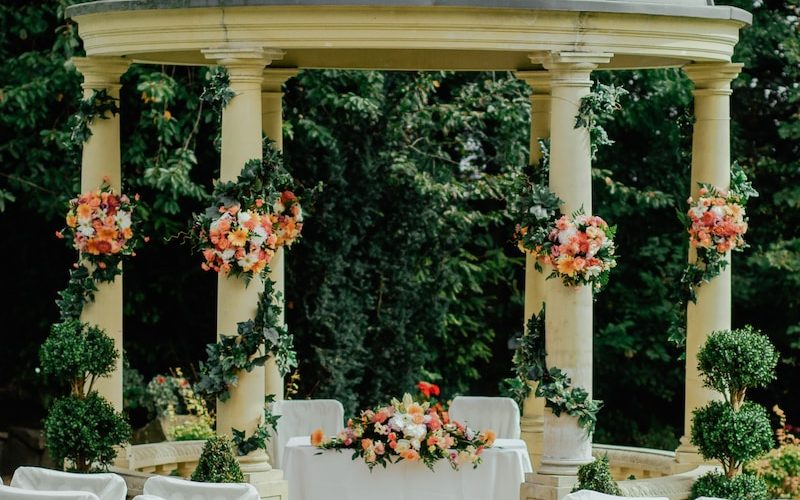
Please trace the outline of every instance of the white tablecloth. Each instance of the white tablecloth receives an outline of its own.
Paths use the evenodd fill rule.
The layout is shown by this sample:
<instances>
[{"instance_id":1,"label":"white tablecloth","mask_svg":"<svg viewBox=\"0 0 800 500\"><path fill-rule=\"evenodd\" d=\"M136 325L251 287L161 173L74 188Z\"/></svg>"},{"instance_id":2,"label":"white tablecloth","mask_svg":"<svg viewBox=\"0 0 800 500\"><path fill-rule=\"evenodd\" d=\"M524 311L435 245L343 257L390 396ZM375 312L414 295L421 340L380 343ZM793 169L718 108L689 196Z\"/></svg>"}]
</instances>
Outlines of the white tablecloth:
<instances>
[{"instance_id":1,"label":"white tablecloth","mask_svg":"<svg viewBox=\"0 0 800 500\"><path fill-rule=\"evenodd\" d=\"M533 472L524 441L517 439L497 439L494 446L482 453L483 463L475 469L468 465L457 471L452 470L446 460L440 461L433 472L420 462L403 462L388 465L386 469L379 466L370 471L362 459L351 460L352 452L347 451L321 450L309 445L309 437L296 437L290 439L285 448L283 459L283 471L289 483L289 499L294 500L425 500L519 500L520 485L524 480L526 472Z\"/></svg>"}]
</instances>

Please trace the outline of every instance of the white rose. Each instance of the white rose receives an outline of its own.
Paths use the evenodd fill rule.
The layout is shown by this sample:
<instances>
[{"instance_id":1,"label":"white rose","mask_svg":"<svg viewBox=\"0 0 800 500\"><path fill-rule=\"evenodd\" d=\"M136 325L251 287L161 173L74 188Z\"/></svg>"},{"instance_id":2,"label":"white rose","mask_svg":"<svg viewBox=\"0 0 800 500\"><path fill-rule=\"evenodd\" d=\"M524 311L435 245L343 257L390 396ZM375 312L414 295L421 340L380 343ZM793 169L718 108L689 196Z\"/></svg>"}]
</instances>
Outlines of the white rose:
<instances>
[{"instance_id":1,"label":"white rose","mask_svg":"<svg viewBox=\"0 0 800 500\"><path fill-rule=\"evenodd\" d=\"M723 218L725 214L725 210L723 206L714 206L709 210L713 213L714 213L717 218Z\"/></svg>"},{"instance_id":2,"label":"white rose","mask_svg":"<svg viewBox=\"0 0 800 500\"><path fill-rule=\"evenodd\" d=\"M119 211L116 216L117 226L122 230L126 229L131 227L131 216L129 212Z\"/></svg>"},{"instance_id":3,"label":"white rose","mask_svg":"<svg viewBox=\"0 0 800 500\"><path fill-rule=\"evenodd\" d=\"M246 211L239 211L238 214L238 221L240 225L244 224L252 219L250 212Z\"/></svg>"},{"instance_id":4,"label":"white rose","mask_svg":"<svg viewBox=\"0 0 800 500\"><path fill-rule=\"evenodd\" d=\"M577 228L571 226L566 229L562 231L558 235L558 240L560 244L565 244L569 242L578 232Z\"/></svg>"}]
</instances>

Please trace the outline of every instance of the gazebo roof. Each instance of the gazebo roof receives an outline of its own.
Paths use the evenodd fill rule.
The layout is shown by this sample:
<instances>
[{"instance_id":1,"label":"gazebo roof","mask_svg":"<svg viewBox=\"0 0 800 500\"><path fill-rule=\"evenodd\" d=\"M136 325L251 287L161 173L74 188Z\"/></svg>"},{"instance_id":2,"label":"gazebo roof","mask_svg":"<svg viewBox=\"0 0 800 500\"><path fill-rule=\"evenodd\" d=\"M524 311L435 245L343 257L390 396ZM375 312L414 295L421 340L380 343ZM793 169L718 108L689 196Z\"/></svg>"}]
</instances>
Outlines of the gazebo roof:
<instances>
[{"instance_id":1,"label":"gazebo roof","mask_svg":"<svg viewBox=\"0 0 800 500\"><path fill-rule=\"evenodd\" d=\"M696 61L729 61L738 38L738 30L752 21L752 15L738 8L713 5L713 0L102 0L70 6L66 13L78 22L88 56L124 56L140 62L184 64L208 64L201 50L226 45L272 48L285 51L284 57L272 66L308 68L494 70L536 69L536 54L568 51L613 53L609 68L644 68L677 66Z\"/></svg>"}]
</instances>

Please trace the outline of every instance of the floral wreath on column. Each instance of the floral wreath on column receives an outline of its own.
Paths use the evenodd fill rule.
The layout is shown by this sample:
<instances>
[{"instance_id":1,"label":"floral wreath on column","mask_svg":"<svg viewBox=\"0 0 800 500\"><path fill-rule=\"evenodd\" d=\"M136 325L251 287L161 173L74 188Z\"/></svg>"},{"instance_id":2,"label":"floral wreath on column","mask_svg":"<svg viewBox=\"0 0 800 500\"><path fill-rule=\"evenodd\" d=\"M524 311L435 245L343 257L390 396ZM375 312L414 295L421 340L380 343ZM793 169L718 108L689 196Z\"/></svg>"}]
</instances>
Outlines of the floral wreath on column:
<instances>
[{"instance_id":1,"label":"floral wreath on column","mask_svg":"<svg viewBox=\"0 0 800 500\"><path fill-rule=\"evenodd\" d=\"M741 252L748 247L744 237L748 229L748 219L746 213L746 205L749 199L758 195L741 166L735 163L731 166L730 190L725 190L709 183L699 183L699 190L697 200L691 197L687 199L688 208L687 212L678 212L678 216L686 231L689 245L696 253L696 259L685 266L680 281L680 294L674 319L669 332L669 339L679 346L683 346L686 338L686 309L689 301L697 303L697 288L717 277L728 265L727 253L731 251Z\"/></svg>"},{"instance_id":2,"label":"floral wreath on column","mask_svg":"<svg viewBox=\"0 0 800 500\"><path fill-rule=\"evenodd\" d=\"M200 363L200 378L198 389L207 396L226 401L230 396L230 388L237 384L239 372L263 365L273 355L282 376L298 365L292 336L280 320L282 297L275 291L274 284L268 277L269 262L280 247L289 247L299 239L303 226L303 215L300 201L295 194L295 179L284 169L281 155L269 140L264 141L263 159L248 161L235 181L217 182L212 195L213 202L204 212L195 215L190 235L195 248L203 256L202 269L241 278L248 283L253 279L264 279L264 292L260 294L255 317L238 323L236 335L221 335L218 341L207 346L207 360ZM253 436L246 438L244 431L232 429L233 439L240 454L244 455L259 448L264 449L277 418L268 411ZM272 402L272 396L267 396L266 404Z\"/></svg>"},{"instance_id":3,"label":"floral wreath on column","mask_svg":"<svg viewBox=\"0 0 800 500\"><path fill-rule=\"evenodd\" d=\"M535 268L542 273L544 264L550 266L548 279L559 278L566 287L591 286L594 292L599 292L608 282L610 272L616 265L616 254L614 240L616 229L600 217L586 215L583 208L571 214L560 215L562 201L547 187L549 172L549 141L541 140L542 158L539 165L527 167L526 175L514 185L515 199L512 211L517 222L513 238L522 252L531 253L536 259ZM594 431L602 401L591 399L584 388L573 385L570 377L559 368L547 366L545 344L545 308L527 321L525 333L518 339L513 359L516 377L510 381L518 398L524 400L530 393L529 379L538 383L535 396L545 398L545 404L557 417L564 413L576 418L580 426L591 436ZM593 160L599 146L614 144L597 120L620 109L619 99L628 92L621 88L597 84L591 93L582 99L574 128L586 127L589 132Z\"/></svg>"}]
</instances>

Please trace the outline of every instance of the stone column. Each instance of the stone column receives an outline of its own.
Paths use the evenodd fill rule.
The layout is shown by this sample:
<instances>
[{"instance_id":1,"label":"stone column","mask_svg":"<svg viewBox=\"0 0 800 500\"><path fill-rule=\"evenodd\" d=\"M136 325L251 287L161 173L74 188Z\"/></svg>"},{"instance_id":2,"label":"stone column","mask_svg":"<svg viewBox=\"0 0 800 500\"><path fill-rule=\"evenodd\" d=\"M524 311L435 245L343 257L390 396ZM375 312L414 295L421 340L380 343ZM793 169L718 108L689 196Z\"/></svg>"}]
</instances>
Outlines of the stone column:
<instances>
[{"instance_id":1,"label":"stone column","mask_svg":"<svg viewBox=\"0 0 800 500\"><path fill-rule=\"evenodd\" d=\"M111 283L99 283L94 301L86 304L81 315L81 321L100 326L114 341L114 345L120 354L113 372L108 377L100 378L94 386L102 396L109 400L117 411L122 411L123 407L122 387L123 317L123 282L121 274ZM81 192L99 189L105 178L118 194L121 189L120 118L118 114L104 119L95 119L90 126L92 135L83 146L81 176ZM94 91L104 90L115 99L119 98L120 76L127 71L131 61L115 57L76 57L71 60L85 79L82 85L84 98L90 98Z\"/></svg>"},{"instance_id":2,"label":"stone column","mask_svg":"<svg viewBox=\"0 0 800 500\"><path fill-rule=\"evenodd\" d=\"M730 83L740 72L742 65L729 63L696 63L687 66L683 69L696 86L693 92L695 121L692 145L691 196L696 198L699 190L698 183L709 183L728 190L730 181ZM692 412L712 400L721 397L713 391L704 387L697 368L697 354L711 331L731 328L731 266L729 265L719 276L697 288L697 303L688 303L687 312L686 364L684 419L684 434L676 454L677 470L685 470L703 462L696 447L690 444ZM695 262L696 252L690 251L689 262ZM730 253L726 258L730 261Z\"/></svg>"},{"instance_id":3,"label":"stone column","mask_svg":"<svg viewBox=\"0 0 800 500\"><path fill-rule=\"evenodd\" d=\"M537 167L542 157L539 140L550 138L550 74L546 71L525 71L516 73L517 77L525 81L533 89L530 96L531 108L530 141L530 165ZM524 403L521 424L521 437L526 442L531 461L536 471L540 468L542 454L544 426L544 398L535 398L536 383L530 381L531 393ZM545 274L535 269L535 256L526 252L525 278L524 325L527 329L527 323L531 317L540 313L545 301Z\"/></svg>"},{"instance_id":4,"label":"stone column","mask_svg":"<svg viewBox=\"0 0 800 500\"><path fill-rule=\"evenodd\" d=\"M264 134L273 141L278 150L283 151L282 124L282 86L285 81L297 74L297 69L264 69L261 95L262 109L262 125ZM276 364L274 358L270 357L265 366L265 395L274 394L276 400L284 400L284 381ZM285 297L284 260L284 248L279 248L271 260L269 279L274 282L275 292ZM282 311L280 321L284 323L284 315ZM283 301L281 307L283 312Z\"/></svg>"},{"instance_id":5,"label":"stone column","mask_svg":"<svg viewBox=\"0 0 800 500\"><path fill-rule=\"evenodd\" d=\"M597 66L610 60L611 54L562 52L553 54L541 61L551 76L551 140L550 189L563 200L562 213L569 214L582 208L588 215L592 209L591 174L591 155L588 129L575 127L575 120L582 97L588 94L592 83L589 75ZM554 279L546 283L547 310L546 321L546 345L548 366L559 367L571 377L574 384L582 387L592 394L592 291L590 287L564 287L560 280ZM579 426L576 418L562 414L559 418L545 410L542 465L533 479L533 487L522 491L523 498L555 500L567 494L576 481L577 470L580 465L591 462L591 437Z\"/></svg>"},{"instance_id":6,"label":"stone column","mask_svg":"<svg viewBox=\"0 0 800 500\"><path fill-rule=\"evenodd\" d=\"M283 51L265 49L258 47L221 47L202 50L206 58L226 68L230 77L230 87L235 95L222 111L221 163L220 180L235 180L247 160L262 158L261 121L261 89L264 67L283 56ZM232 428L245 431L248 438L264 420L264 367L255 367L251 372L241 371L238 375L238 385L230 389L231 397L225 402L217 401L217 433L231 435ZM237 323L253 318L256 312L259 295L263 290L263 281L255 278L248 284L242 279L220 274L218 278L217 318L218 335L236 335ZM260 449L239 459L248 482L255 485L262 497L281 496L286 487L280 471L272 470L266 453Z\"/></svg>"}]
</instances>

